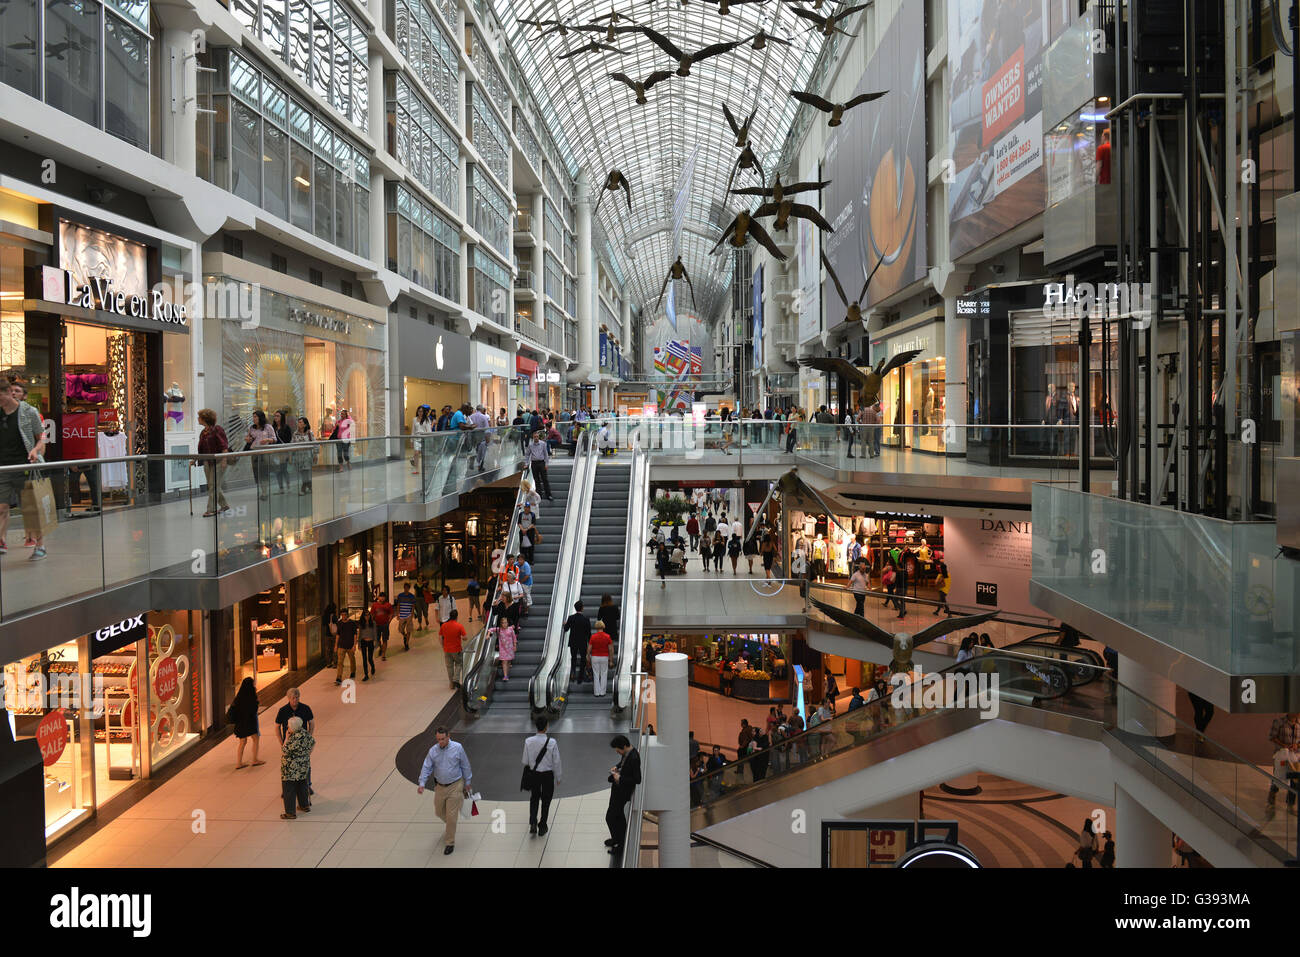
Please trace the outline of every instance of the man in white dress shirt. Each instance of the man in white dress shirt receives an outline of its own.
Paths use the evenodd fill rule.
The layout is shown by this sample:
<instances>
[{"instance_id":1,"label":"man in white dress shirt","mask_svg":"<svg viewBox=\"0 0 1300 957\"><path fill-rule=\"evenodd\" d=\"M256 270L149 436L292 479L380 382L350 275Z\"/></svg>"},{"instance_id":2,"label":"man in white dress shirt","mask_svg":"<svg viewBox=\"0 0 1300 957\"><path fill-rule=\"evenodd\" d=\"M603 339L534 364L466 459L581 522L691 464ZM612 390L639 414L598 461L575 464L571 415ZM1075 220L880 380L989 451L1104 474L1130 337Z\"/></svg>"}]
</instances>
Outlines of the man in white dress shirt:
<instances>
[{"instance_id":1,"label":"man in white dress shirt","mask_svg":"<svg viewBox=\"0 0 1300 957\"><path fill-rule=\"evenodd\" d=\"M525 739L522 759L523 767L531 773L529 785L529 833L541 836L547 833L547 819L555 787L562 778L561 760L558 742L547 734L548 723L546 717L539 717L534 724L538 732Z\"/></svg>"}]
</instances>

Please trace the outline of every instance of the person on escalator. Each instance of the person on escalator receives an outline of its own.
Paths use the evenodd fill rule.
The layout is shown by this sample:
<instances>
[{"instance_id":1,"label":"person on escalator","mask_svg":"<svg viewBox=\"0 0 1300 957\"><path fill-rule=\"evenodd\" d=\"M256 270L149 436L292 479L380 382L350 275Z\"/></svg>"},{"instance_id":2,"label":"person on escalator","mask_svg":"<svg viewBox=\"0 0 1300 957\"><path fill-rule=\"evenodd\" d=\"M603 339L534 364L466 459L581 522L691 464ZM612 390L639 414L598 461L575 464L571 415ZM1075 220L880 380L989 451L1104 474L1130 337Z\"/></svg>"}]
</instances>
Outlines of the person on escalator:
<instances>
[{"instance_id":1,"label":"person on escalator","mask_svg":"<svg viewBox=\"0 0 1300 957\"><path fill-rule=\"evenodd\" d=\"M593 696L602 698L607 692L607 679L612 641L611 636L607 633L604 622L598 620L596 632L592 634L588 641L587 653L591 663L593 678Z\"/></svg>"},{"instance_id":2,"label":"person on escalator","mask_svg":"<svg viewBox=\"0 0 1300 957\"><path fill-rule=\"evenodd\" d=\"M567 618L562 629L568 636L568 645L571 656L571 682L582 682L587 668L587 650L591 632L590 620L584 614L582 601L577 601L574 606L575 612Z\"/></svg>"},{"instance_id":3,"label":"person on escalator","mask_svg":"<svg viewBox=\"0 0 1300 957\"><path fill-rule=\"evenodd\" d=\"M618 647L619 640L621 616L618 608L610 594L603 594L596 618L603 623L614 647Z\"/></svg>"}]
</instances>

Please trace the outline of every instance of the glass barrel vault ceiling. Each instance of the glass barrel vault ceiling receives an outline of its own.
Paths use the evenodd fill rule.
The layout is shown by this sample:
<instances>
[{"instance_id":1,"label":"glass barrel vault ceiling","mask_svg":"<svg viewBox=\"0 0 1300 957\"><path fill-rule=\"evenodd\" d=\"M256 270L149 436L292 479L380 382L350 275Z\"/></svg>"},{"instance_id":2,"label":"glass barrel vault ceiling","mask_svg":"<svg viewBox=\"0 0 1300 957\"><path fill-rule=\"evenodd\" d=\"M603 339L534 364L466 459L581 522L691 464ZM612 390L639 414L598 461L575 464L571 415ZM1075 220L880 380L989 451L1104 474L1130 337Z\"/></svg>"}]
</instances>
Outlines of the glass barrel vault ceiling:
<instances>
[{"instance_id":1,"label":"glass barrel vault ceiling","mask_svg":"<svg viewBox=\"0 0 1300 957\"><path fill-rule=\"evenodd\" d=\"M597 217L627 268L631 302L648 304L644 317L651 321L663 280L673 260L672 211L675 186L690 155L699 147L680 240L680 253L698 296L698 314L711 320L729 286L732 259L726 246L715 255L708 253L746 197L726 196L727 178L740 151L721 111L724 101L740 123L758 106L749 137L769 182L798 105L788 90L805 87L825 38L780 0L740 4L721 16L716 2L667 0L545 0L494 0L494 7L540 109L552 116L557 143L573 165L587 170L594 189L600 189L610 168L621 169L632 186L632 212L622 191L606 194ZM594 51L561 60L557 57L593 40L606 41L606 34L571 30L564 36L519 23L519 17L585 25L613 10L659 32L688 53L714 43L750 38L760 29L791 44L771 43L756 51L750 43L692 66L689 78L673 76L647 91L648 104L637 107L633 90L606 75L617 71L641 81L657 70L676 70L673 58L642 33L617 34L613 45L625 52ZM756 172L742 169L732 187L760 185ZM693 312L685 283L678 287L678 311Z\"/></svg>"}]
</instances>

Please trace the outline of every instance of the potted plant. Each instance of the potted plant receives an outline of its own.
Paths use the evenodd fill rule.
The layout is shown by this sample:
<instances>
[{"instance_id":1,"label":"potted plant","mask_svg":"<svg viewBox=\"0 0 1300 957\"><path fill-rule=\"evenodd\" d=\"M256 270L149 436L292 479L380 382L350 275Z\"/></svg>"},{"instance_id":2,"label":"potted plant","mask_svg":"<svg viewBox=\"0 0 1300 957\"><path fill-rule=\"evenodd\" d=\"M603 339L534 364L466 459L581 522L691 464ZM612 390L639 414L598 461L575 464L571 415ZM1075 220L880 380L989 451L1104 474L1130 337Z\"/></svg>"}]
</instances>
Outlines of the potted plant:
<instances>
[{"instance_id":1,"label":"potted plant","mask_svg":"<svg viewBox=\"0 0 1300 957\"><path fill-rule=\"evenodd\" d=\"M689 504L686 499L678 496L664 496L655 499L652 504L655 514L654 524L664 526L671 526L685 523L684 515L689 511Z\"/></svg>"},{"instance_id":2,"label":"potted plant","mask_svg":"<svg viewBox=\"0 0 1300 957\"><path fill-rule=\"evenodd\" d=\"M771 676L769 672L760 670L746 669L737 673L733 683L733 693L735 697L752 699L767 700L770 696L770 686Z\"/></svg>"}]
</instances>

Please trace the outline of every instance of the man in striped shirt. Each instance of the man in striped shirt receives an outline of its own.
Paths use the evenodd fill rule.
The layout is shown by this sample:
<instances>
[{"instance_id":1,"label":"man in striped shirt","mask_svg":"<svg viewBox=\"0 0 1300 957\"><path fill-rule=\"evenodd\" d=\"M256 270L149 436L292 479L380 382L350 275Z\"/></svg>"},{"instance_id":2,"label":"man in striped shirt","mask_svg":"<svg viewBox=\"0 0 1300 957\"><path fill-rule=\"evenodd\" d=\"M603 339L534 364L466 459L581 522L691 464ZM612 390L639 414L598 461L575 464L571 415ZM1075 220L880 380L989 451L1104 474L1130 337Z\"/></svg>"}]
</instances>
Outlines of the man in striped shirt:
<instances>
[{"instance_id":1,"label":"man in striped shirt","mask_svg":"<svg viewBox=\"0 0 1300 957\"><path fill-rule=\"evenodd\" d=\"M403 592L398 595L394 603L398 619L398 629L403 641L404 649L409 651L413 620L413 615L418 602L417 597L412 593L410 581L403 584Z\"/></svg>"}]
</instances>

